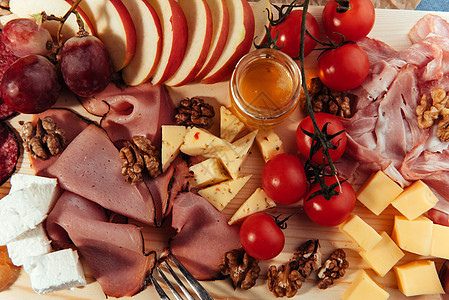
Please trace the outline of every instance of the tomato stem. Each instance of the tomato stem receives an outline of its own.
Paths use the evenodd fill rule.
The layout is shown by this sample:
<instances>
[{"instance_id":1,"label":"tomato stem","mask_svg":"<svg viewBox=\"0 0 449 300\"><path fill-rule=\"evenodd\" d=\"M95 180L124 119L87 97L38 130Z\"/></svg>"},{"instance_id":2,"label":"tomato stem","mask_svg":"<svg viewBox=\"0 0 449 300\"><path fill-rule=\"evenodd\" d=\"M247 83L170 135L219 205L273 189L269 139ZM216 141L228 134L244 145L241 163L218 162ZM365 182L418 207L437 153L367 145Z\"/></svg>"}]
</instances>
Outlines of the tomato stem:
<instances>
[{"instance_id":1,"label":"tomato stem","mask_svg":"<svg viewBox=\"0 0 449 300\"><path fill-rule=\"evenodd\" d=\"M349 10L350 10L351 6L350 5L350 1L348 0L334 0L338 5L337 4L336 12L339 13L343 13Z\"/></svg>"},{"instance_id":2,"label":"tomato stem","mask_svg":"<svg viewBox=\"0 0 449 300\"><path fill-rule=\"evenodd\" d=\"M272 5L278 12L278 17L279 18L275 19L272 12L271 14L268 8L267 8L269 23L270 21L270 26L275 26L279 24L284 21L286 17L290 14L293 9L297 7L301 7L302 5L296 3L296 0L293 0L290 4L286 4L279 6L272 4Z\"/></svg>"}]
</instances>

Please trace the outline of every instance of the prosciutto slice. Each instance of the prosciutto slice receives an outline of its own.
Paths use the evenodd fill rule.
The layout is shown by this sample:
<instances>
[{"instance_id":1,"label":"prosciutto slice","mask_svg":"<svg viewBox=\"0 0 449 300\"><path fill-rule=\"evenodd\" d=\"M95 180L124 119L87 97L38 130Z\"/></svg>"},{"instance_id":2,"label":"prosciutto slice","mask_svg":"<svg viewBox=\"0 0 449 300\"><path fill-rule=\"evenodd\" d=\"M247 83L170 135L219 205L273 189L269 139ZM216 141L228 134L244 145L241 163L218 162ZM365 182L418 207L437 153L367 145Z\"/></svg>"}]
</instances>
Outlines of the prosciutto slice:
<instances>
[{"instance_id":1,"label":"prosciutto slice","mask_svg":"<svg viewBox=\"0 0 449 300\"><path fill-rule=\"evenodd\" d=\"M416 23L412 28L409 33L410 40L414 43L420 42L431 34L445 37L449 37L449 23L441 17L431 14L427 14Z\"/></svg>"},{"instance_id":2,"label":"prosciutto slice","mask_svg":"<svg viewBox=\"0 0 449 300\"><path fill-rule=\"evenodd\" d=\"M121 172L122 163L117 149L112 143L105 132L93 123L80 133L67 147L56 161L48 169L48 174L52 177L56 177L62 188L77 194L95 202L105 208L117 213L150 225L154 225L155 209L154 204L148 189L144 183L133 185L126 182Z\"/></svg>"},{"instance_id":3,"label":"prosciutto slice","mask_svg":"<svg viewBox=\"0 0 449 300\"><path fill-rule=\"evenodd\" d=\"M49 109L42 113L33 115L32 120L33 125L35 126L39 118L42 119L48 116L52 118L58 126L60 128L64 130L67 141L69 143L92 122L84 118L80 115L68 109L62 108L53 108ZM31 162L31 166L37 176L48 176L47 172L47 168L51 165L57 160L58 156L53 156L46 160L36 159L31 156L29 156Z\"/></svg>"},{"instance_id":4,"label":"prosciutto slice","mask_svg":"<svg viewBox=\"0 0 449 300\"><path fill-rule=\"evenodd\" d=\"M61 195L46 221L47 232L55 248L67 248L70 240L75 245L89 266L93 275L101 286L104 293L109 296L115 297L132 296L140 291L144 287L155 264L155 253L145 254L142 235L140 230L137 226L130 224L123 224L109 223L105 210L97 204L75 194L66 191Z\"/></svg>"},{"instance_id":5,"label":"prosciutto slice","mask_svg":"<svg viewBox=\"0 0 449 300\"><path fill-rule=\"evenodd\" d=\"M229 226L225 217L222 213L216 210L208 201L201 197L192 193L188 192L179 195L173 206L172 215L172 227L177 230L177 234L170 242L170 250L193 275L196 278L200 280L209 280L219 278L220 274L218 267L227 251L241 247L239 240L239 227L235 226Z\"/></svg>"}]
</instances>

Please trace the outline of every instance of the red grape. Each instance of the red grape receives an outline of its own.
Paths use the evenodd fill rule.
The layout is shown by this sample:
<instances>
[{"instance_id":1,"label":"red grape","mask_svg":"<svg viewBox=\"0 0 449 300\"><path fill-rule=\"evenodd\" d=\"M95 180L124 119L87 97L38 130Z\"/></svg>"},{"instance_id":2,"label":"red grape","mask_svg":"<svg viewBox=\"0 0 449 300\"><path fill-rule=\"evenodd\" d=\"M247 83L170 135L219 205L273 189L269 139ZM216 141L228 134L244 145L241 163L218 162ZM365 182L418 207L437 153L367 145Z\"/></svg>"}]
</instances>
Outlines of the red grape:
<instances>
[{"instance_id":1,"label":"red grape","mask_svg":"<svg viewBox=\"0 0 449 300\"><path fill-rule=\"evenodd\" d=\"M3 41L8 49L17 56L21 57L27 55L42 55L44 56L50 54L52 47L52 39L49 31L41 26L38 26L34 19L18 18L7 22L3 28Z\"/></svg>"},{"instance_id":2,"label":"red grape","mask_svg":"<svg viewBox=\"0 0 449 300\"><path fill-rule=\"evenodd\" d=\"M91 36L73 37L66 41L62 49L61 58L61 71L65 82L71 91L80 96L85 97L91 96L105 89L110 81L112 73L112 64L108 53L103 43L98 38Z\"/></svg>"},{"instance_id":3,"label":"red grape","mask_svg":"<svg viewBox=\"0 0 449 300\"><path fill-rule=\"evenodd\" d=\"M1 83L1 91L3 99L7 105L22 113L40 113L51 107L58 100L62 87L55 66L47 59L42 56L36 55L29 55L21 58L16 61L6 70Z\"/></svg>"}]
</instances>

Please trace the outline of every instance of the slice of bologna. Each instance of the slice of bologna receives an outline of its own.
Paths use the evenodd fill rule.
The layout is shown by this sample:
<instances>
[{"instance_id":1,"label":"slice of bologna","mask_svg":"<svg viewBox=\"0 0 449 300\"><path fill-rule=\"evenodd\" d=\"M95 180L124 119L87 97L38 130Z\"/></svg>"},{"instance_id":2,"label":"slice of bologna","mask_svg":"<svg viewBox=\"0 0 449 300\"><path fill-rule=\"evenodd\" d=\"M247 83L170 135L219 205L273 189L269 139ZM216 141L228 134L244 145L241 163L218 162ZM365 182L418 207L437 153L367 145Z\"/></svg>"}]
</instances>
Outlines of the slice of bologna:
<instances>
[{"instance_id":1,"label":"slice of bologna","mask_svg":"<svg viewBox=\"0 0 449 300\"><path fill-rule=\"evenodd\" d=\"M7 181L14 172L20 155L20 151L19 142L15 134L8 124L4 122L0 122L0 185Z\"/></svg>"}]
</instances>

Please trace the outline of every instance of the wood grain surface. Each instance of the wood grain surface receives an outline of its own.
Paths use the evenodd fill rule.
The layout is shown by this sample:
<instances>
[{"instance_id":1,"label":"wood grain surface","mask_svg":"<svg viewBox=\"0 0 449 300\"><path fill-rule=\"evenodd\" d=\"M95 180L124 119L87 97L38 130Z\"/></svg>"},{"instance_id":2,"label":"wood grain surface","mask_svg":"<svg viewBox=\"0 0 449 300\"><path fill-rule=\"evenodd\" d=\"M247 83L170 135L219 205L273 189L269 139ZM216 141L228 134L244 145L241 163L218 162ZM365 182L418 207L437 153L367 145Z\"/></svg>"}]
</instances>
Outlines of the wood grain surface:
<instances>
[{"instance_id":1,"label":"wood grain surface","mask_svg":"<svg viewBox=\"0 0 449 300\"><path fill-rule=\"evenodd\" d=\"M361 269L367 269L368 273L390 293L390 299L406 299L396 288L396 280L392 270L383 278L376 276L362 260L355 245L335 228L322 227L315 225L301 213L291 219L285 232L286 244L283 252L275 259L261 263L262 275L255 287L248 291L233 290L229 281L222 281L204 282L204 286L212 295L214 299L275 299L266 286L266 271L269 265L286 263L291 257L294 251L300 244L311 238L319 238L324 258L336 248L344 248L348 256L350 266L345 277L338 281L335 285L324 291L317 288L314 274L303 286L294 299L339 299ZM388 43L397 50L403 49L409 46L408 31L425 12L405 10L391 10L377 9L376 24L369 36ZM42 295L35 294L31 288L29 277L23 270L18 279L4 291L0 292L0 300L35 300L53 299L90 300L105 299L100 287L90 274L86 265L86 272L89 284L85 287ZM193 84L177 88L170 88L169 91L174 101L178 102L185 97L199 96L204 98L213 104L217 110L221 104L229 106L228 83L224 82L218 84L208 85ZM257 148L253 147L251 154L245 164L242 173L254 175L243 189L224 211L227 216L231 215L239 206L257 187L261 186L261 173L263 166L263 160ZM392 208L388 208L381 216L377 217L358 203L354 212L360 216L377 230L391 233L394 216L397 212ZM298 123L303 116L298 109L284 124L276 129L283 141L287 152L296 153L294 134ZM154 249L160 252L166 245L168 239L172 234L170 230L152 228L144 226L145 245L147 249ZM58 102L57 106L67 106L82 113L82 107L72 97L67 95ZM152 286L148 286L145 290L133 297L134 300L158 299ZM22 155L19 162L18 173L32 174L27 157ZM313 76L316 57L316 53L307 58L307 76ZM25 120L30 116L20 115L8 121L17 129L19 120ZM311 6L310 11L319 21L322 8ZM7 195L9 188L9 181L0 187L0 197ZM275 213L287 213L293 211L291 207L276 208ZM413 299L441 299L440 294L430 296L416 297ZM420 258L415 255L407 254L401 263ZM218 125L214 125L212 132L218 133ZM449 13L438 13L444 17L449 19ZM436 259L438 267L442 262Z\"/></svg>"}]
</instances>

